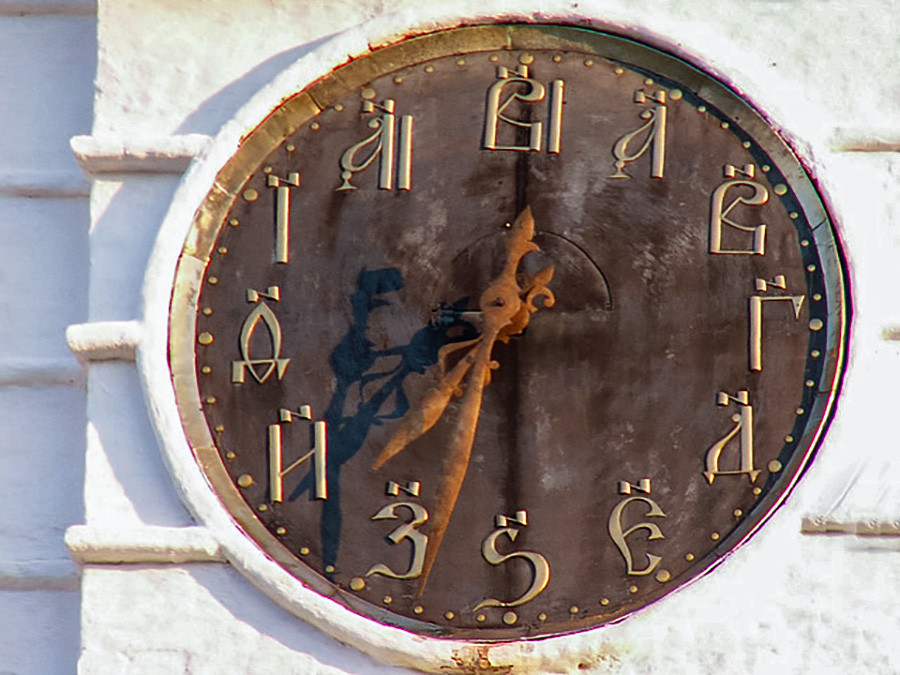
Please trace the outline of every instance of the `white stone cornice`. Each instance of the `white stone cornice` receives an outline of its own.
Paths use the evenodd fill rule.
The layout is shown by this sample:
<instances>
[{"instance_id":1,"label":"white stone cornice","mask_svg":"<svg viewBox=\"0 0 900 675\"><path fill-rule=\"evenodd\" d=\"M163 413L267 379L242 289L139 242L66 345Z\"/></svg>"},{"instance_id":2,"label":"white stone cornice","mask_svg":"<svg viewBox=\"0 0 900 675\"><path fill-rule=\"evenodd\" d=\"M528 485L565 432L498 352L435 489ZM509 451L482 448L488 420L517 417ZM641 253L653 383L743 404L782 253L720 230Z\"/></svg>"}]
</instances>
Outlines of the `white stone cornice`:
<instances>
[{"instance_id":1,"label":"white stone cornice","mask_svg":"<svg viewBox=\"0 0 900 675\"><path fill-rule=\"evenodd\" d=\"M53 590L74 591L79 589L79 575L77 567L72 560L65 558L53 559L21 560L0 560L0 590Z\"/></svg>"},{"instance_id":2,"label":"white stone cornice","mask_svg":"<svg viewBox=\"0 0 900 675\"><path fill-rule=\"evenodd\" d=\"M77 525L68 528L65 535L65 542L73 559L84 564L107 564L138 563L149 564L164 563L175 564L195 562L224 562L225 558L218 543L206 528L197 526L183 527L142 526L126 528L114 528Z\"/></svg>"},{"instance_id":3,"label":"white stone cornice","mask_svg":"<svg viewBox=\"0 0 900 675\"><path fill-rule=\"evenodd\" d=\"M0 387L12 387L17 386L28 387L69 386L80 385L84 379L84 372L78 363L70 357L50 358L41 357L33 358L16 357L0 359Z\"/></svg>"},{"instance_id":4,"label":"white stone cornice","mask_svg":"<svg viewBox=\"0 0 900 675\"><path fill-rule=\"evenodd\" d=\"M0 16L25 16L50 15L93 16L97 11L97 0L0 0Z\"/></svg>"},{"instance_id":5,"label":"white stone cornice","mask_svg":"<svg viewBox=\"0 0 900 675\"><path fill-rule=\"evenodd\" d=\"M900 152L900 128L841 128L836 129L832 137L830 145L835 152Z\"/></svg>"},{"instance_id":6,"label":"white stone cornice","mask_svg":"<svg viewBox=\"0 0 900 675\"><path fill-rule=\"evenodd\" d=\"M69 347L80 363L85 364L92 361L117 360L134 361L137 346L139 342L142 325L137 321L110 321L69 325L66 330L66 338Z\"/></svg>"},{"instance_id":7,"label":"white stone cornice","mask_svg":"<svg viewBox=\"0 0 900 675\"><path fill-rule=\"evenodd\" d=\"M807 534L849 534L863 537L882 536L900 536L900 518L894 520L870 519L841 519L825 516L808 516L803 518L801 526L801 531Z\"/></svg>"},{"instance_id":8,"label":"white stone cornice","mask_svg":"<svg viewBox=\"0 0 900 675\"><path fill-rule=\"evenodd\" d=\"M0 174L0 196L7 197L42 198L83 198L90 195L90 185L76 169L71 171L49 171L35 172L24 171Z\"/></svg>"},{"instance_id":9,"label":"white stone cornice","mask_svg":"<svg viewBox=\"0 0 900 675\"><path fill-rule=\"evenodd\" d=\"M210 137L202 134L185 134L168 136L136 138L121 138L98 136L75 136L70 139L70 146L83 171L90 177L98 174L119 173L183 173L194 158L203 151L210 141Z\"/></svg>"}]
</instances>

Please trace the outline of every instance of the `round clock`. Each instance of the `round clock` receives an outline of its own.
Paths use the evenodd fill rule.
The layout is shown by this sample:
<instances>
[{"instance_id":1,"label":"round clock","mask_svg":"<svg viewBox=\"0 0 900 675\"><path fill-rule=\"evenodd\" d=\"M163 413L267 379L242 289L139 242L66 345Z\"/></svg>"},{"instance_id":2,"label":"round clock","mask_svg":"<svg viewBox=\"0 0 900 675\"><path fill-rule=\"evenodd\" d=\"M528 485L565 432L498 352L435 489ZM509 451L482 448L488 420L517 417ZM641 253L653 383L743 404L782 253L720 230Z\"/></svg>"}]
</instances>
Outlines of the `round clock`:
<instances>
[{"instance_id":1,"label":"round clock","mask_svg":"<svg viewBox=\"0 0 900 675\"><path fill-rule=\"evenodd\" d=\"M638 610L708 570L758 528L798 480L823 435L840 380L848 308L838 240L814 186L795 156L759 114L728 88L671 55L614 35L555 25L488 25L437 32L372 51L287 98L246 135L199 206L179 258L169 313L169 365L180 415L195 461L246 537L300 584L362 616L421 635L493 641L556 635L599 626Z\"/></svg>"}]
</instances>

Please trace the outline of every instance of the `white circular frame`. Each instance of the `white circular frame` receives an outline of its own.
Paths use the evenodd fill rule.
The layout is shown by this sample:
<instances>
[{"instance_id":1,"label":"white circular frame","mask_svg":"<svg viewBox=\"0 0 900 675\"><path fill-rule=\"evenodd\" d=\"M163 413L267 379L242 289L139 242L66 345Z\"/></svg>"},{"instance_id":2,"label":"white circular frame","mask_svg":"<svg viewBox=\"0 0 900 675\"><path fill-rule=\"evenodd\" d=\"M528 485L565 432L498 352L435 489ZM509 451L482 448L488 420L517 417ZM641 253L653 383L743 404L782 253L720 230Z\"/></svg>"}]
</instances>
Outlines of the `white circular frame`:
<instances>
[{"instance_id":1,"label":"white circular frame","mask_svg":"<svg viewBox=\"0 0 900 675\"><path fill-rule=\"evenodd\" d=\"M603 23L568 13L562 3L550 3L560 6L560 13L478 15L475 9L464 21L459 19L457 7L453 16L435 16L431 22L417 21L422 30L410 31L405 15L391 15L337 35L296 61L250 99L188 168L162 224L149 262L143 286L143 325L137 351L137 362L153 426L161 445L163 457L181 498L197 521L205 526L218 543L230 563L275 602L303 620L384 663L439 673L468 664L500 664L517 672L569 672L608 653L612 626L601 626L578 633L530 640L485 643L421 636L368 619L311 590L265 554L263 550L241 530L206 479L185 436L170 375L168 349L170 303L178 261L196 211L212 187L219 171L237 150L245 137L276 107L335 68L374 49L414 36L463 25L494 23L554 23L592 29L633 38L665 50L690 63L700 63L675 43L634 25ZM657 604L653 604L627 616L641 622L660 612ZM705 63L701 69L727 84L729 80ZM691 581L677 590L695 585Z\"/></svg>"}]
</instances>

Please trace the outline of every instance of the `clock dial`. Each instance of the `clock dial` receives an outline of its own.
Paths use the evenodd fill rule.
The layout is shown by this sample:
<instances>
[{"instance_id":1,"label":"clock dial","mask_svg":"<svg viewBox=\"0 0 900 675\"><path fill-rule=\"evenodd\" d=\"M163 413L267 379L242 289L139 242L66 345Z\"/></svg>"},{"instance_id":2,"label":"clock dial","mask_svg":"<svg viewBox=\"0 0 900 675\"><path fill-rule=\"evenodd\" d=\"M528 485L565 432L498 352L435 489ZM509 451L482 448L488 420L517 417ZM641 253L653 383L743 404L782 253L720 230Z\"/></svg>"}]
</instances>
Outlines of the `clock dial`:
<instances>
[{"instance_id":1,"label":"clock dial","mask_svg":"<svg viewBox=\"0 0 900 675\"><path fill-rule=\"evenodd\" d=\"M447 31L375 51L286 101L246 137L198 212L180 262L170 322L170 362L184 425L198 461L237 521L277 562L323 595L373 619L429 635L497 639L565 633L603 624L652 602L711 567L759 526L797 480L819 441L837 390L844 336L844 288L836 238L810 181L787 147L746 104L713 80L670 56L613 36L562 27L489 26Z\"/></svg>"}]
</instances>

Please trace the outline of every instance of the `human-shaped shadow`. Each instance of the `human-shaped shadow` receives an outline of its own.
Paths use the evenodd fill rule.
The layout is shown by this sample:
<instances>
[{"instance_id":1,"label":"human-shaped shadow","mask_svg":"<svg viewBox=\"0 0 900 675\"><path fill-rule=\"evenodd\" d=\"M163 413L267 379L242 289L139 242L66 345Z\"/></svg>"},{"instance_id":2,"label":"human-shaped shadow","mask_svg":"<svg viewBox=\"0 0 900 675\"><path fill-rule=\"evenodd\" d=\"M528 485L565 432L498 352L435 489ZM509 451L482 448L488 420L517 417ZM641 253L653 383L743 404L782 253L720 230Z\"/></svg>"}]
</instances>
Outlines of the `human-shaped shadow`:
<instances>
[{"instance_id":1,"label":"human-shaped shadow","mask_svg":"<svg viewBox=\"0 0 900 675\"><path fill-rule=\"evenodd\" d=\"M341 494L341 469L362 447L372 426L381 424L384 420L402 418L410 406L403 389L404 378L414 373L422 374L437 361L440 348L451 342L473 339L478 333L471 324L463 320L456 309L465 306L467 298L443 307L435 318L413 335L408 344L378 350L365 334L373 311L391 304L384 296L403 289L403 276L397 268L387 268L377 270L362 270L358 276L356 290L351 294L352 322L347 333L336 346L329 358L336 385L335 392L323 416L327 424L327 465L326 472L329 497L323 504L320 532L323 546L323 566L335 565L340 544L342 521ZM311 476L306 476L291 494L292 500L312 488ZM358 404L352 414L344 414L349 398L355 387L359 391ZM399 365L386 369L378 367L379 358L400 357ZM395 400L392 409L381 412L392 396Z\"/></svg>"}]
</instances>

